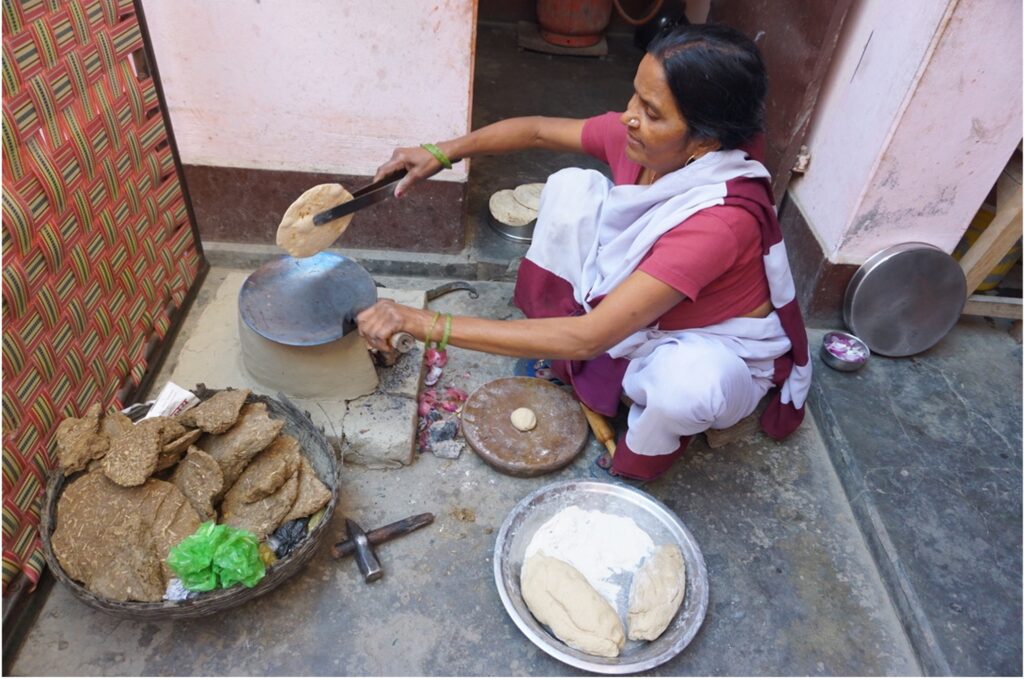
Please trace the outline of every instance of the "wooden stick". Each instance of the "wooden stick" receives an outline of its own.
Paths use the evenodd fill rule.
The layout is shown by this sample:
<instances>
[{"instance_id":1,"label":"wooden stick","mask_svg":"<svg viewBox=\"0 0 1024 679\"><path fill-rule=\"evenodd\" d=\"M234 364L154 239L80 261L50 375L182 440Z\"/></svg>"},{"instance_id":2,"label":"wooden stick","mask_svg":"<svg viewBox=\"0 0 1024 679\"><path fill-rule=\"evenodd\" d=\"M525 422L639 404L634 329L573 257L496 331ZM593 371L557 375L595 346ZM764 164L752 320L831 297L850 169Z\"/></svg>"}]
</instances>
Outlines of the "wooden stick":
<instances>
[{"instance_id":1,"label":"wooden stick","mask_svg":"<svg viewBox=\"0 0 1024 679\"><path fill-rule=\"evenodd\" d=\"M962 314L969 315L987 316L997 318L1022 319L1022 307L1024 307L1024 301L1019 298L992 297L981 295L973 295L968 298Z\"/></svg>"},{"instance_id":2,"label":"wooden stick","mask_svg":"<svg viewBox=\"0 0 1024 679\"><path fill-rule=\"evenodd\" d=\"M1022 188L1020 183L1005 171L999 178L996 185L997 193L996 215L990 224L959 261L967 279L967 296L972 295L983 281L1021 236L1022 230Z\"/></svg>"},{"instance_id":3,"label":"wooden stick","mask_svg":"<svg viewBox=\"0 0 1024 679\"><path fill-rule=\"evenodd\" d=\"M581 402L580 405L594 435L597 440L605 446L610 457L614 457L616 446L616 437L614 431L604 416L593 411Z\"/></svg>"}]
</instances>

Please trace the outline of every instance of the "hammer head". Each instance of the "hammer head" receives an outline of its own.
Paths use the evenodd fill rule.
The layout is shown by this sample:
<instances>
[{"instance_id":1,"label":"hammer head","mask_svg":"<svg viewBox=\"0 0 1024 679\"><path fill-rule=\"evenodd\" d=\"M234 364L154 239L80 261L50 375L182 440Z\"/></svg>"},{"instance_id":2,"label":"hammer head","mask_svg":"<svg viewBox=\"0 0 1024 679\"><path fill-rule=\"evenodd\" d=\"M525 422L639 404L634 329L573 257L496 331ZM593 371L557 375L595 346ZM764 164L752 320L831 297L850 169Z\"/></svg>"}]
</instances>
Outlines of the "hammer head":
<instances>
[{"instance_id":1,"label":"hammer head","mask_svg":"<svg viewBox=\"0 0 1024 679\"><path fill-rule=\"evenodd\" d=\"M383 577L383 572L364 530L355 522L350 519L346 519L346 525L349 538L355 545L355 557L366 582L373 582Z\"/></svg>"}]
</instances>

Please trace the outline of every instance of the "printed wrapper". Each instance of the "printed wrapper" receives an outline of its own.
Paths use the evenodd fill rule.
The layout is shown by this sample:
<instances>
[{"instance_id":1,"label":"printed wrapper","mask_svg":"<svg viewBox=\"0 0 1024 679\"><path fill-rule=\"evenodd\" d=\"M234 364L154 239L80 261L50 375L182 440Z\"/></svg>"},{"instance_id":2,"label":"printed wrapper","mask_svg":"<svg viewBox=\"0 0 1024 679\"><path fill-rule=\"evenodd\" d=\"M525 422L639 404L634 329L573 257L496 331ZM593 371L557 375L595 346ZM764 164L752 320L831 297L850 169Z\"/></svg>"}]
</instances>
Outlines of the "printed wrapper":
<instances>
[{"instance_id":1,"label":"printed wrapper","mask_svg":"<svg viewBox=\"0 0 1024 679\"><path fill-rule=\"evenodd\" d=\"M143 419L158 416L174 417L199 403L199 399L191 392L171 382L167 382L161 390L149 411Z\"/></svg>"}]
</instances>

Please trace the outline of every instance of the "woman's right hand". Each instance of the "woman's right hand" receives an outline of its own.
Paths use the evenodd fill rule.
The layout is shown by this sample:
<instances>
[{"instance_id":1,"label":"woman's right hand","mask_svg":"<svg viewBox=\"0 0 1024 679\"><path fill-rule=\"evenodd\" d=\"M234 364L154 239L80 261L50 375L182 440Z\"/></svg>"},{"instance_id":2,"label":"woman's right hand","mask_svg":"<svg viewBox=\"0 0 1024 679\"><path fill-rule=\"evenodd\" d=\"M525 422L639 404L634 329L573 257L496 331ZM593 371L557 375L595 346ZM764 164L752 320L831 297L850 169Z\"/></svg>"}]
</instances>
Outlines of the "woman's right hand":
<instances>
[{"instance_id":1,"label":"woman's right hand","mask_svg":"<svg viewBox=\"0 0 1024 679\"><path fill-rule=\"evenodd\" d=\"M409 332L415 336L417 311L407 306L399 304L389 299L381 299L373 305L359 313L356 318L359 333L370 348L378 351L391 352L390 340L393 335L400 332Z\"/></svg>"},{"instance_id":2,"label":"woman's right hand","mask_svg":"<svg viewBox=\"0 0 1024 679\"><path fill-rule=\"evenodd\" d=\"M430 152L418 147L406 147L395 149L390 160L385 163L378 168L374 177L374 181L378 181L387 175L402 169L406 170L408 174L395 186L394 197L400 197L414 184L435 174L442 169L442 165Z\"/></svg>"}]
</instances>

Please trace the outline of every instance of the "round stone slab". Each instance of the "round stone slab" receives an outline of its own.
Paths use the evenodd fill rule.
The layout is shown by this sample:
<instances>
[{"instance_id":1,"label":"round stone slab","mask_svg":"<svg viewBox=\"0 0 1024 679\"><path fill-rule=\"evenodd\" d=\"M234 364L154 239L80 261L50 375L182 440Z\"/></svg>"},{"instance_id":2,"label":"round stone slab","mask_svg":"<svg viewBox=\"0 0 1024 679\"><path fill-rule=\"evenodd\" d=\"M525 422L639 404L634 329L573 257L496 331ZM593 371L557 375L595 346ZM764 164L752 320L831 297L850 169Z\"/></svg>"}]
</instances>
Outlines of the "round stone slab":
<instances>
[{"instance_id":1,"label":"round stone slab","mask_svg":"<svg viewBox=\"0 0 1024 679\"><path fill-rule=\"evenodd\" d=\"M467 442L477 455L493 467L506 474L522 477L536 476L562 468L572 462L585 445L588 433L587 423L579 404L568 389L557 386L546 380L528 377L507 377L488 382L477 389L469 396L462 410L462 431ZM512 412L521 406L533 410L537 418L536 428L522 433L512 425L510 418Z\"/></svg>"}]
</instances>

